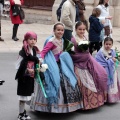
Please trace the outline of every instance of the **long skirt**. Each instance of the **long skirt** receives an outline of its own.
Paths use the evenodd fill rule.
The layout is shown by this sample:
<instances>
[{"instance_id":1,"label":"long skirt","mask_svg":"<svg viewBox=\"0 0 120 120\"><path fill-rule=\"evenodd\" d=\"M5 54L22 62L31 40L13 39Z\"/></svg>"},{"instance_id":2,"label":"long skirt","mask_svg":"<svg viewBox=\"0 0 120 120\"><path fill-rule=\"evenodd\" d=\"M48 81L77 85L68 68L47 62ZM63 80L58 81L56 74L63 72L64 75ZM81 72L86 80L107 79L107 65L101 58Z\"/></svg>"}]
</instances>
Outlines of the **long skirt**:
<instances>
[{"instance_id":1,"label":"long skirt","mask_svg":"<svg viewBox=\"0 0 120 120\"><path fill-rule=\"evenodd\" d=\"M108 86L107 100L108 103L114 103L119 101L120 99L120 81L119 81L117 72L115 70L114 77L114 83L113 84Z\"/></svg>"},{"instance_id":2,"label":"long skirt","mask_svg":"<svg viewBox=\"0 0 120 120\"><path fill-rule=\"evenodd\" d=\"M83 105L81 93L79 88L77 84L74 90L73 88L72 88L67 79L69 79L61 73L60 72L60 77L61 81L60 84L61 84L59 89L58 102L57 107L56 107L53 105L52 104L49 110L49 108L47 99L45 98L42 91L40 86L36 81L34 89L35 87L34 93L35 91L35 93L31 101L31 105L30 106L32 110L37 111L47 112L54 113L66 113L75 111L79 109L83 108Z\"/></svg>"},{"instance_id":3,"label":"long skirt","mask_svg":"<svg viewBox=\"0 0 120 120\"><path fill-rule=\"evenodd\" d=\"M83 104L83 110L91 109L99 107L103 105L104 103L105 101L106 103L106 92L98 92L95 86L92 75L91 75L87 69L85 70L81 69L77 67L75 67L75 71L78 81L79 88L82 94Z\"/></svg>"}]
</instances>

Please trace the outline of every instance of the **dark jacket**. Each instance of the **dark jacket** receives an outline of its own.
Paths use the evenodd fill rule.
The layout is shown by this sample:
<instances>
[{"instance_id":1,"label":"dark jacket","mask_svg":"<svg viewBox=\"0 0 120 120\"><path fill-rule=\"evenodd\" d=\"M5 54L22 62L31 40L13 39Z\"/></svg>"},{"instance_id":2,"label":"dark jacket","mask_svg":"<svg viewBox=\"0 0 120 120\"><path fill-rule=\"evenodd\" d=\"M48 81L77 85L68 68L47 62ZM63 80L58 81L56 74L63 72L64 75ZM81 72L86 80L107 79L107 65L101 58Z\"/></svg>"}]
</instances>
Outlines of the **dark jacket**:
<instances>
[{"instance_id":1,"label":"dark jacket","mask_svg":"<svg viewBox=\"0 0 120 120\"><path fill-rule=\"evenodd\" d=\"M99 19L91 15L89 18L90 25L89 32L89 41L93 42L97 42L100 41L100 35L101 31L103 28L103 24L100 23Z\"/></svg>"},{"instance_id":2,"label":"dark jacket","mask_svg":"<svg viewBox=\"0 0 120 120\"><path fill-rule=\"evenodd\" d=\"M4 0L0 0L0 2L4 7Z\"/></svg>"},{"instance_id":3,"label":"dark jacket","mask_svg":"<svg viewBox=\"0 0 120 120\"><path fill-rule=\"evenodd\" d=\"M30 77L30 76L26 74L27 65L29 61L35 62L34 63L34 65L35 67L38 62L39 64L39 61L37 57L36 56L36 52L34 48L33 49L33 55L30 54L27 56L24 49L22 49L19 53L19 55L23 57L23 60L22 60L19 68L16 74L15 80L16 78L18 81L17 91L17 95L27 96L31 96L32 92L33 94L34 88L34 77Z\"/></svg>"}]
</instances>

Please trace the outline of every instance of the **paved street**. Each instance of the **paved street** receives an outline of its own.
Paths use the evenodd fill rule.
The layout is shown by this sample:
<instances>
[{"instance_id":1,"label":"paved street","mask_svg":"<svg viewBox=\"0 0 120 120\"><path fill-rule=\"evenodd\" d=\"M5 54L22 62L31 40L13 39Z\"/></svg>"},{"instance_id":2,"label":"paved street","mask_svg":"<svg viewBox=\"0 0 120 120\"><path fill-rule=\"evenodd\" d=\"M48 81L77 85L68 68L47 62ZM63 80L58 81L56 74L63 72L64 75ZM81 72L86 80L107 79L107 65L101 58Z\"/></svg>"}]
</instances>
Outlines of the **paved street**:
<instances>
[{"instance_id":1,"label":"paved street","mask_svg":"<svg viewBox=\"0 0 120 120\"><path fill-rule=\"evenodd\" d=\"M17 57L17 53L13 52L12 53L8 52L2 52L4 53L0 53L0 78L5 80L6 81L4 85L2 86L0 86L0 120L17 120L18 110L18 102L16 94L17 83L14 79L14 78L16 71L14 65ZM104 105L104 106L97 109L86 111L77 111L72 113L64 114L52 114L37 112L32 112L29 108L29 106L25 105L27 106L27 110L29 114L32 118L32 120L119 120L120 116L120 103L116 103L116 104L109 105L109 104ZM119 70L120 72L120 69Z\"/></svg>"},{"instance_id":2,"label":"paved street","mask_svg":"<svg viewBox=\"0 0 120 120\"><path fill-rule=\"evenodd\" d=\"M5 40L5 42L0 42L0 79L4 79L5 80L5 84L2 86L0 86L0 120L17 120L18 110L18 102L16 93L17 83L14 78L15 76L16 71L15 68L15 62L17 58L18 54L18 51L21 49L23 37L24 33L28 31L35 31L38 35L38 42L37 44L40 49L42 49L43 44L47 36L48 37L52 32L52 25L32 24L24 24L20 25L18 33L18 38L20 38L20 40L16 42L14 42L11 38L12 29L12 25L10 21L8 21L2 20L2 36ZM115 103L117 104L106 104L103 106L97 109L86 111L77 111L72 113L64 114L51 114L39 112L32 112L26 104L27 110L32 119L33 120L79 120L119 120L120 118L120 103ZM120 48L120 42L119 44L120 38L120 28L114 28L113 30L114 46L118 47L119 50ZM120 72L120 66L119 68L119 74ZM120 73L119 76L120 78Z\"/></svg>"}]
</instances>

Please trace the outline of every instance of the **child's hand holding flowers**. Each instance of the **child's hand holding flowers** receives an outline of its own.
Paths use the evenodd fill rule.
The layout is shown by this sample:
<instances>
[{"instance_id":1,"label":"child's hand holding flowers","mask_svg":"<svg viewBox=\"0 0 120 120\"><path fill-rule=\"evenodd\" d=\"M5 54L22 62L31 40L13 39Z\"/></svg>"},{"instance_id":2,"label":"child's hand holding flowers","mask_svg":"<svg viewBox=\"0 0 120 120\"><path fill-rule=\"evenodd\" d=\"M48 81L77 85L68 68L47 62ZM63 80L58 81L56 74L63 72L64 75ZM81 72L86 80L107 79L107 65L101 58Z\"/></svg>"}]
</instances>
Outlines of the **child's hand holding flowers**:
<instances>
[{"instance_id":1,"label":"child's hand holding flowers","mask_svg":"<svg viewBox=\"0 0 120 120\"><path fill-rule=\"evenodd\" d=\"M48 69L48 65L46 64L42 64L38 66L40 67L36 69L39 71L40 72L44 72Z\"/></svg>"}]
</instances>

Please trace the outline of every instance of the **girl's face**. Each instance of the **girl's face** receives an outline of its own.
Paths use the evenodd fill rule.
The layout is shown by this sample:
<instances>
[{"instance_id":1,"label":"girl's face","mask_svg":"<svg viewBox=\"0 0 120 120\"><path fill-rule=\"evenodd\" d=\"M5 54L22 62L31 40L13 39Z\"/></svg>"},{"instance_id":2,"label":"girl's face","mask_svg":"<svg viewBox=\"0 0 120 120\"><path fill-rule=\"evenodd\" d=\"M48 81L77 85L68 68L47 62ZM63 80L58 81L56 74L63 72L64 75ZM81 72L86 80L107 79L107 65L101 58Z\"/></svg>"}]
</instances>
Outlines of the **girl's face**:
<instances>
[{"instance_id":1,"label":"girl's face","mask_svg":"<svg viewBox=\"0 0 120 120\"><path fill-rule=\"evenodd\" d=\"M76 30L76 34L80 37L84 37L83 36L85 33L86 27L83 23L82 25L78 26Z\"/></svg>"},{"instance_id":2,"label":"girl's face","mask_svg":"<svg viewBox=\"0 0 120 120\"><path fill-rule=\"evenodd\" d=\"M104 0L104 3L108 3L110 1L108 0Z\"/></svg>"},{"instance_id":3,"label":"girl's face","mask_svg":"<svg viewBox=\"0 0 120 120\"><path fill-rule=\"evenodd\" d=\"M54 33L56 37L56 38L61 39L64 33L64 26L60 25L57 25L55 31L54 29Z\"/></svg>"},{"instance_id":4,"label":"girl's face","mask_svg":"<svg viewBox=\"0 0 120 120\"><path fill-rule=\"evenodd\" d=\"M33 38L29 38L27 41L30 47L32 48L34 45L35 47L35 45L37 41L37 40Z\"/></svg>"},{"instance_id":5,"label":"girl's face","mask_svg":"<svg viewBox=\"0 0 120 120\"><path fill-rule=\"evenodd\" d=\"M105 49L108 51L111 49L113 44L112 45L112 41L108 40L110 41L106 41L104 44Z\"/></svg>"}]
</instances>

